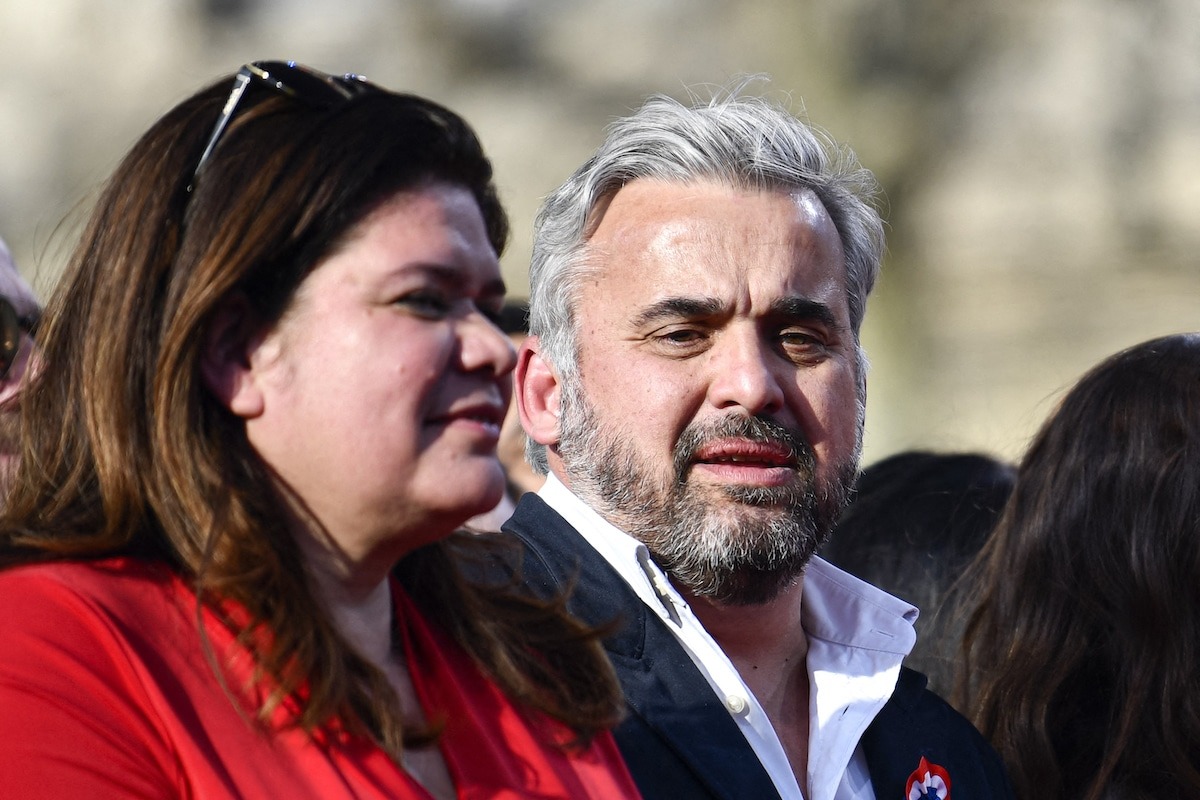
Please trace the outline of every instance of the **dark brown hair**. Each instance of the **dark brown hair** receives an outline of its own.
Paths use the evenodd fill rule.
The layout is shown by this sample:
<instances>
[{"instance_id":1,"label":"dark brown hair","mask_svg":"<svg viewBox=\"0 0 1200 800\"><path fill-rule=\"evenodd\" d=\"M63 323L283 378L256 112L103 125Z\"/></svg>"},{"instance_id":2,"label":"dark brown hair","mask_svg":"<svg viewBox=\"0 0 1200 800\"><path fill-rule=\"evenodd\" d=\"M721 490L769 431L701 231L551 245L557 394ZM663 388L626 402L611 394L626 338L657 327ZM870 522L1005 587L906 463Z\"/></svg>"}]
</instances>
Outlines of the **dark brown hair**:
<instances>
[{"instance_id":1,"label":"dark brown hair","mask_svg":"<svg viewBox=\"0 0 1200 800\"><path fill-rule=\"evenodd\" d=\"M54 559L131 555L165 562L195 584L199 599L234 599L248 610L252 620L238 630L277 689L259 711L262 718L305 683L308 692L299 724L311 731L337 717L372 734L395 755L404 747L398 700L383 675L355 652L340 635L318 597L285 519L277 484L246 438L243 424L206 390L199 366L207 331L218 309L235 295L244 300L257 324L269 328L283 315L301 281L373 211L395 195L435 181L465 187L478 202L492 246L501 253L509 227L493 186L491 166L472 130L452 111L419 97L377 90L324 111L262 88L246 96L193 190L193 172L232 82L220 81L173 108L140 139L109 180L48 308L41 337L44 366L25 394L22 459L0 525L0 566ZM566 723L582 738L614 722L621 707L619 688L596 640L555 605L537 605L496 586L480 587L465 579L459 564L490 545L483 539L457 535L411 554L396 572L416 601L470 652L509 695ZM250 635L264 625L270 637Z\"/></svg>"},{"instance_id":2,"label":"dark brown hair","mask_svg":"<svg viewBox=\"0 0 1200 800\"><path fill-rule=\"evenodd\" d=\"M1083 376L1043 426L1020 465L1014 492L995 532L968 577L981 591L978 607L970 618L963 645L965 670L957 688L977 724L1007 761L1018 796L1031 798L1200 797L1200 489L1200 334L1159 338L1114 355Z\"/></svg>"},{"instance_id":3,"label":"dark brown hair","mask_svg":"<svg viewBox=\"0 0 1200 800\"><path fill-rule=\"evenodd\" d=\"M919 607L922 613L916 622L917 642L904 664L927 675L930 689L940 694L951 692L963 621L961 596L950 590L965 569L978 554L993 529L1015 481L1016 467L987 454L963 452L945 453L912 450L895 454L866 467L858 478L855 495L820 554L828 561Z\"/></svg>"}]
</instances>

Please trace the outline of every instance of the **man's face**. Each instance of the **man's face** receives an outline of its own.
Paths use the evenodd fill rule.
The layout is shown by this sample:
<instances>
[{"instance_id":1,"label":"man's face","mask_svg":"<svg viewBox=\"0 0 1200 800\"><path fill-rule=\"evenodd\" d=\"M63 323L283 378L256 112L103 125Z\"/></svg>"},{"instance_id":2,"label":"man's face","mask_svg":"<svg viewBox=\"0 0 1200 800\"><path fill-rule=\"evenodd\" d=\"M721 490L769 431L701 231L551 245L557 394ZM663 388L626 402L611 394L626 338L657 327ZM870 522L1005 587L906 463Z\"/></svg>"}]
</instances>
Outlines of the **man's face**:
<instances>
[{"instance_id":1,"label":"man's face","mask_svg":"<svg viewBox=\"0 0 1200 800\"><path fill-rule=\"evenodd\" d=\"M562 387L558 467L573 490L612 522L644 542L673 577L695 594L724 603L765 603L797 578L841 511L856 471L859 433L856 389L857 345L849 323L842 247L835 227L820 201L810 191L742 191L711 183L679 184L638 180L614 195L588 245L592 273L582 281L577 310L580 373Z\"/></svg>"}]
</instances>

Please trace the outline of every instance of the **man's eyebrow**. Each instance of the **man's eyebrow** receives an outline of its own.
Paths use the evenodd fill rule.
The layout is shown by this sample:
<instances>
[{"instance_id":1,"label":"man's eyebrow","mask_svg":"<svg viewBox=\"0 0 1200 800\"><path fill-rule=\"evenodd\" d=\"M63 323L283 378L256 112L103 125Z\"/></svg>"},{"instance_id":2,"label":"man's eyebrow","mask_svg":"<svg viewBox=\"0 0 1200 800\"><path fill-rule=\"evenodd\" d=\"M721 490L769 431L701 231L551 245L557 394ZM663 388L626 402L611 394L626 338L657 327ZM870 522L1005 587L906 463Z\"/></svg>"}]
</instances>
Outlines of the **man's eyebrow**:
<instances>
[{"instance_id":1,"label":"man's eyebrow","mask_svg":"<svg viewBox=\"0 0 1200 800\"><path fill-rule=\"evenodd\" d=\"M658 301L643 309L633 320L635 326L641 326L666 320L693 319L717 315L724 305L715 298L668 297Z\"/></svg>"},{"instance_id":2,"label":"man's eyebrow","mask_svg":"<svg viewBox=\"0 0 1200 800\"><path fill-rule=\"evenodd\" d=\"M836 315L828 304L802 297L786 297L772 302L771 311L773 316L792 320L817 321L829 327L838 327L840 324Z\"/></svg>"}]
</instances>

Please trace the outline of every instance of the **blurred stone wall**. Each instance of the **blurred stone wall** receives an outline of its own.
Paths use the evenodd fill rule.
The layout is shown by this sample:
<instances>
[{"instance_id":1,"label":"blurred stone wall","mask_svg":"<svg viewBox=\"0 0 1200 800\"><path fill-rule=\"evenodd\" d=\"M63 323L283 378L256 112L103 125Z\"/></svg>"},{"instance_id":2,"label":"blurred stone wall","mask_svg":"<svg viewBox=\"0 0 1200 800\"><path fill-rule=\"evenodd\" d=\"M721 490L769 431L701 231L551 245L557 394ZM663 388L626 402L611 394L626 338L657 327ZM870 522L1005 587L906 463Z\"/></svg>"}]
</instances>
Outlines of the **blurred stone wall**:
<instances>
[{"instance_id":1,"label":"blurred stone wall","mask_svg":"<svg viewBox=\"0 0 1200 800\"><path fill-rule=\"evenodd\" d=\"M740 0L121 0L0 0L0 231L43 296L50 289L96 186L152 120L193 90L255 58L293 58L330 71L357 71L388 87L428 94L461 112L477 127L497 166L499 184L517 232L503 265L515 295L525 292L530 225L537 203L595 147L606 123L655 91L680 96L757 72L772 75L770 89L855 150L887 189L890 246L884 276L871 303L864 338L872 361L866 460L906 448L981 449L1016 457L1061 390L1107 353L1164 332L1200 329L1200 1L1191 0Z\"/></svg>"}]
</instances>

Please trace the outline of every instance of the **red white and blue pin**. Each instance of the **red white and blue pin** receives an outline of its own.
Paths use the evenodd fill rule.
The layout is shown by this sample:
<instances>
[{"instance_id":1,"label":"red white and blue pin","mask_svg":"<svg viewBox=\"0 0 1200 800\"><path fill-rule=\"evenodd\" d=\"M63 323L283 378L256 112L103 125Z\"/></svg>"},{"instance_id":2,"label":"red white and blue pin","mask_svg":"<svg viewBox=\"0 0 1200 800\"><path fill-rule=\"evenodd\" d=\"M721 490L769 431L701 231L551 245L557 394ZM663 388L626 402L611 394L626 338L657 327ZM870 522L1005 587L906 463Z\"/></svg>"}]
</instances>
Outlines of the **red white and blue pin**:
<instances>
[{"instance_id":1,"label":"red white and blue pin","mask_svg":"<svg viewBox=\"0 0 1200 800\"><path fill-rule=\"evenodd\" d=\"M949 775L944 768L936 764L932 764L922 757L916 770L909 777L906 784L905 800L950 800L950 793L951 783Z\"/></svg>"}]
</instances>

